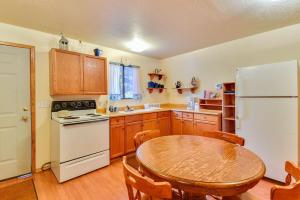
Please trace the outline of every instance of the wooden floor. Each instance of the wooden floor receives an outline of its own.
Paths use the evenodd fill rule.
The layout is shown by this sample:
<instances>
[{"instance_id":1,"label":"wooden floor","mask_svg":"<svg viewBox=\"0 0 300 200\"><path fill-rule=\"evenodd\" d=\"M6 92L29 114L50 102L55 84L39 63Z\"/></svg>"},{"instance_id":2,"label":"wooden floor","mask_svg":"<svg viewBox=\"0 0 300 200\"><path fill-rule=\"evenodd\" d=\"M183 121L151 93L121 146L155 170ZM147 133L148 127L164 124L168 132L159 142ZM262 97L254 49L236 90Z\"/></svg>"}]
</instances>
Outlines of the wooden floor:
<instances>
[{"instance_id":1,"label":"wooden floor","mask_svg":"<svg viewBox=\"0 0 300 200\"><path fill-rule=\"evenodd\" d=\"M59 184L50 170L38 173L34 175L34 181L37 193L39 200L46 200L61 199L66 200L70 199L75 200L128 200L126 187L124 183L123 176L122 166L121 161L115 161L109 166L82 176L78 178ZM253 195L257 197L262 200L269 200L270 188L274 185L267 180L262 180L257 186L249 191Z\"/></svg>"}]
</instances>

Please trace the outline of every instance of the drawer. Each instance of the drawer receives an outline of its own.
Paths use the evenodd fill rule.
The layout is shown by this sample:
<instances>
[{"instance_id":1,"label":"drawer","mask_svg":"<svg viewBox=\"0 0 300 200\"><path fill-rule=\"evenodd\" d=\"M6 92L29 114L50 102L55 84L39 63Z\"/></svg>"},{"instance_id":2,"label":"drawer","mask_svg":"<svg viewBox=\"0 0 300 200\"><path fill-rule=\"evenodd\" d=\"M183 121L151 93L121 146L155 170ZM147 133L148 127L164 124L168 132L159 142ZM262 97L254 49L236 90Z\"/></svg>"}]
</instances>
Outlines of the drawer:
<instances>
[{"instance_id":1,"label":"drawer","mask_svg":"<svg viewBox=\"0 0 300 200\"><path fill-rule=\"evenodd\" d=\"M182 112L176 111L172 111L171 115L173 116L171 117L182 118Z\"/></svg>"},{"instance_id":2,"label":"drawer","mask_svg":"<svg viewBox=\"0 0 300 200\"><path fill-rule=\"evenodd\" d=\"M163 112L159 112L157 113L158 117L158 118L162 118L169 117L170 116L170 112L169 111L165 111Z\"/></svg>"},{"instance_id":3,"label":"drawer","mask_svg":"<svg viewBox=\"0 0 300 200\"><path fill-rule=\"evenodd\" d=\"M134 122L142 121L143 117L140 113L139 115L135 115L125 116L125 123L129 123Z\"/></svg>"},{"instance_id":4,"label":"drawer","mask_svg":"<svg viewBox=\"0 0 300 200\"><path fill-rule=\"evenodd\" d=\"M117 125L124 124L124 117L113 117L111 118L110 119L110 124L113 125Z\"/></svg>"},{"instance_id":5,"label":"drawer","mask_svg":"<svg viewBox=\"0 0 300 200\"><path fill-rule=\"evenodd\" d=\"M147 114L143 114L143 120L148 120L157 119L157 113L145 113Z\"/></svg>"},{"instance_id":6,"label":"drawer","mask_svg":"<svg viewBox=\"0 0 300 200\"><path fill-rule=\"evenodd\" d=\"M194 114L194 120L203 121L212 122L217 123L218 121L218 116L213 115L201 114Z\"/></svg>"},{"instance_id":7,"label":"drawer","mask_svg":"<svg viewBox=\"0 0 300 200\"><path fill-rule=\"evenodd\" d=\"M194 114L192 113L187 112L183 112L182 115L183 119L193 119L194 118Z\"/></svg>"}]
</instances>

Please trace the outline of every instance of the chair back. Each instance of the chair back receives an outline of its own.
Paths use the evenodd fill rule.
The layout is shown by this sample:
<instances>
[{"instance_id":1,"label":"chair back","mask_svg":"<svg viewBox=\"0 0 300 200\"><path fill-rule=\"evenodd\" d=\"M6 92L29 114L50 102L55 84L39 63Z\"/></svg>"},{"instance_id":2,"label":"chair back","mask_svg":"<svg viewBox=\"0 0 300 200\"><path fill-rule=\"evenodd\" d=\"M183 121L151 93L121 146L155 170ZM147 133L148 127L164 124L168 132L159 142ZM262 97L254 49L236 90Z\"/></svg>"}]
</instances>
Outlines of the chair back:
<instances>
[{"instance_id":1,"label":"chair back","mask_svg":"<svg viewBox=\"0 0 300 200\"><path fill-rule=\"evenodd\" d=\"M142 195L146 195L149 196L149 199L155 198L164 199L172 199L172 188L170 183L166 182L155 182L151 179L145 176L141 176L138 171L134 169L130 166L127 163L127 158L125 155L123 158L123 168L125 181L127 188L129 199L130 200L140 200L142 199Z\"/></svg>"},{"instance_id":2,"label":"chair back","mask_svg":"<svg viewBox=\"0 0 300 200\"><path fill-rule=\"evenodd\" d=\"M238 135L230 133L218 131L214 131L216 132L204 132L201 134L200 135L202 136L214 138L224 140L231 143L241 145L239 146L244 146L245 141L244 138L238 136Z\"/></svg>"},{"instance_id":3,"label":"chair back","mask_svg":"<svg viewBox=\"0 0 300 200\"><path fill-rule=\"evenodd\" d=\"M145 130L147 131L143 131L136 133L136 135L134 137L134 141L135 149L137 150L138 147L143 143L149 140L160 136L160 131L158 130Z\"/></svg>"},{"instance_id":4,"label":"chair back","mask_svg":"<svg viewBox=\"0 0 300 200\"><path fill-rule=\"evenodd\" d=\"M287 173L286 180L286 186L274 186L271 190L271 200L300 200L300 167L297 166L291 162L287 161L285 165L285 169L288 174ZM292 183L292 178L294 178L295 182Z\"/></svg>"}]
</instances>

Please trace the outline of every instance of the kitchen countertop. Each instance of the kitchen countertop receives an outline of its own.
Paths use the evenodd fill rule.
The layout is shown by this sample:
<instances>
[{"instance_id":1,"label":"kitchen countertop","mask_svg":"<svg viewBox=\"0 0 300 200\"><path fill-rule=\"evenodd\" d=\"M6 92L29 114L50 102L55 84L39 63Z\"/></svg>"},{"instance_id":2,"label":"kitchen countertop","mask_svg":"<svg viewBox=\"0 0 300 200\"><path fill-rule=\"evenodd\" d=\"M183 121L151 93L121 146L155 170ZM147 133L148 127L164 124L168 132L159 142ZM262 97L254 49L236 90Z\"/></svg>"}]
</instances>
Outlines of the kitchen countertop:
<instances>
[{"instance_id":1,"label":"kitchen countertop","mask_svg":"<svg viewBox=\"0 0 300 200\"><path fill-rule=\"evenodd\" d=\"M222 111L218 110L211 110L203 109L199 111L195 111L182 108L161 108L159 109L148 110L146 109L139 109L137 113L136 111L126 113L120 112L112 112L107 115L110 117L116 117L125 116L141 114L157 112L172 111L187 112L194 113L205 114L214 115L218 115L222 113Z\"/></svg>"}]
</instances>

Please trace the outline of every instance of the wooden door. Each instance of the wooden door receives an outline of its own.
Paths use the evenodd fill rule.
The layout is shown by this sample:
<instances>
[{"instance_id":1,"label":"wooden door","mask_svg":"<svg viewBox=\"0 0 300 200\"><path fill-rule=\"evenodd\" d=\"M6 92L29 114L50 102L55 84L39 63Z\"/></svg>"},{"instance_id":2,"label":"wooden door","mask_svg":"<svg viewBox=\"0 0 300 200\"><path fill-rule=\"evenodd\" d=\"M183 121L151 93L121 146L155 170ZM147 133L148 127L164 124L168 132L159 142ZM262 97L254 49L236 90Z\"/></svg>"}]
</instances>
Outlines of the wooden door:
<instances>
[{"instance_id":1,"label":"wooden door","mask_svg":"<svg viewBox=\"0 0 300 200\"><path fill-rule=\"evenodd\" d=\"M135 151L134 142L134 137L138 132L142 131L142 122L136 122L132 123L129 123L125 124L125 136L126 134L125 143L125 153L127 153Z\"/></svg>"},{"instance_id":2,"label":"wooden door","mask_svg":"<svg viewBox=\"0 0 300 200\"><path fill-rule=\"evenodd\" d=\"M182 134L187 135L193 135L194 133L194 127L193 120L189 120L183 119L182 124Z\"/></svg>"},{"instance_id":3,"label":"wooden door","mask_svg":"<svg viewBox=\"0 0 300 200\"><path fill-rule=\"evenodd\" d=\"M168 117L166 118L162 118L158 119L158 124L160 132L160 133L162 136L167 135L169 135L171 130L170 129L170 118Z\"/></svg>"},{"instance_id":4,"label":"wooden door","mask_svg":"<svg viewBox=\"0 0 300 200\"><path fill-rule=\"evenodd\" d=\"M218 131L219 129L218 130L218 125L216 123L205 121L207 122L203 121L195 121L194 124L194 134L197 135L202 135L204 131L205 132L214 131Z\"/></svg>"},{"instance_id":5,"label":"wooden door","mask_svg":"<svg viewBox=\"0 0 300 200\"><path fill-rule=\"evenodd\" d=\"M83 66L84 74L84 94L89 94L106 95L107 93L107 84L106 63L106 59L104 58L100 58L92 56L84 56L84 62Z\"/></svg>"},{"instance_id":6,"label":"wooden door","mask_svg":"<svg viewBox=\"0 0 300 200\"><path fill-rule=\"evenodd\" d=\"M0 114L0 180L14 177L29 173L31 172L31 130L30 85L30 50L28 49L0 45L0 89L1 93Z\"/></svg>"},{"instance_id":7,"label":"wooden door","mask_svg":"<svg viewBox=\"0 0 300 200\"><path fill-rule=\"evenodd\" d=\"M172 117L171 123L172 129L171 127L172 132L171 134L177 135L181 135L182 133L182 119L174 117Z\"/></svg>"},{"instance_id":8,"label":"wooden door","mask_svg":"<svg viewBox=\"0 0 300 200\"><path fill-rule=\"evenodd\" d=\"M83 94L83 80L82 59L81 54L78 53L61 50L56 49L52 49L50 53L50 89L51 95L76 95Z\"/></svg>"},{"instance_id":9,"label":"wooden door","mask_svg":"<svg viewBox=\"0 0 300 200\"><path fill-rule=\"evenodd\" d=\"M113 158L118 157L124 155L125 151L125 131L124 124L119 124L121 125L115 125L110 127L110 157Z\"/></svg>"},{"instance_id":10,"label":"wooden door","mask_svg":"<svg viewBox=\"0 0 300 200\"><path fill-rule=\"evenodd\" d=\"M159 129L158 124L158 123L157 119L153 119L155 120L151 120L143 121L143 131L148 130L152 130Z\"/></svg>"}]
</instances>

